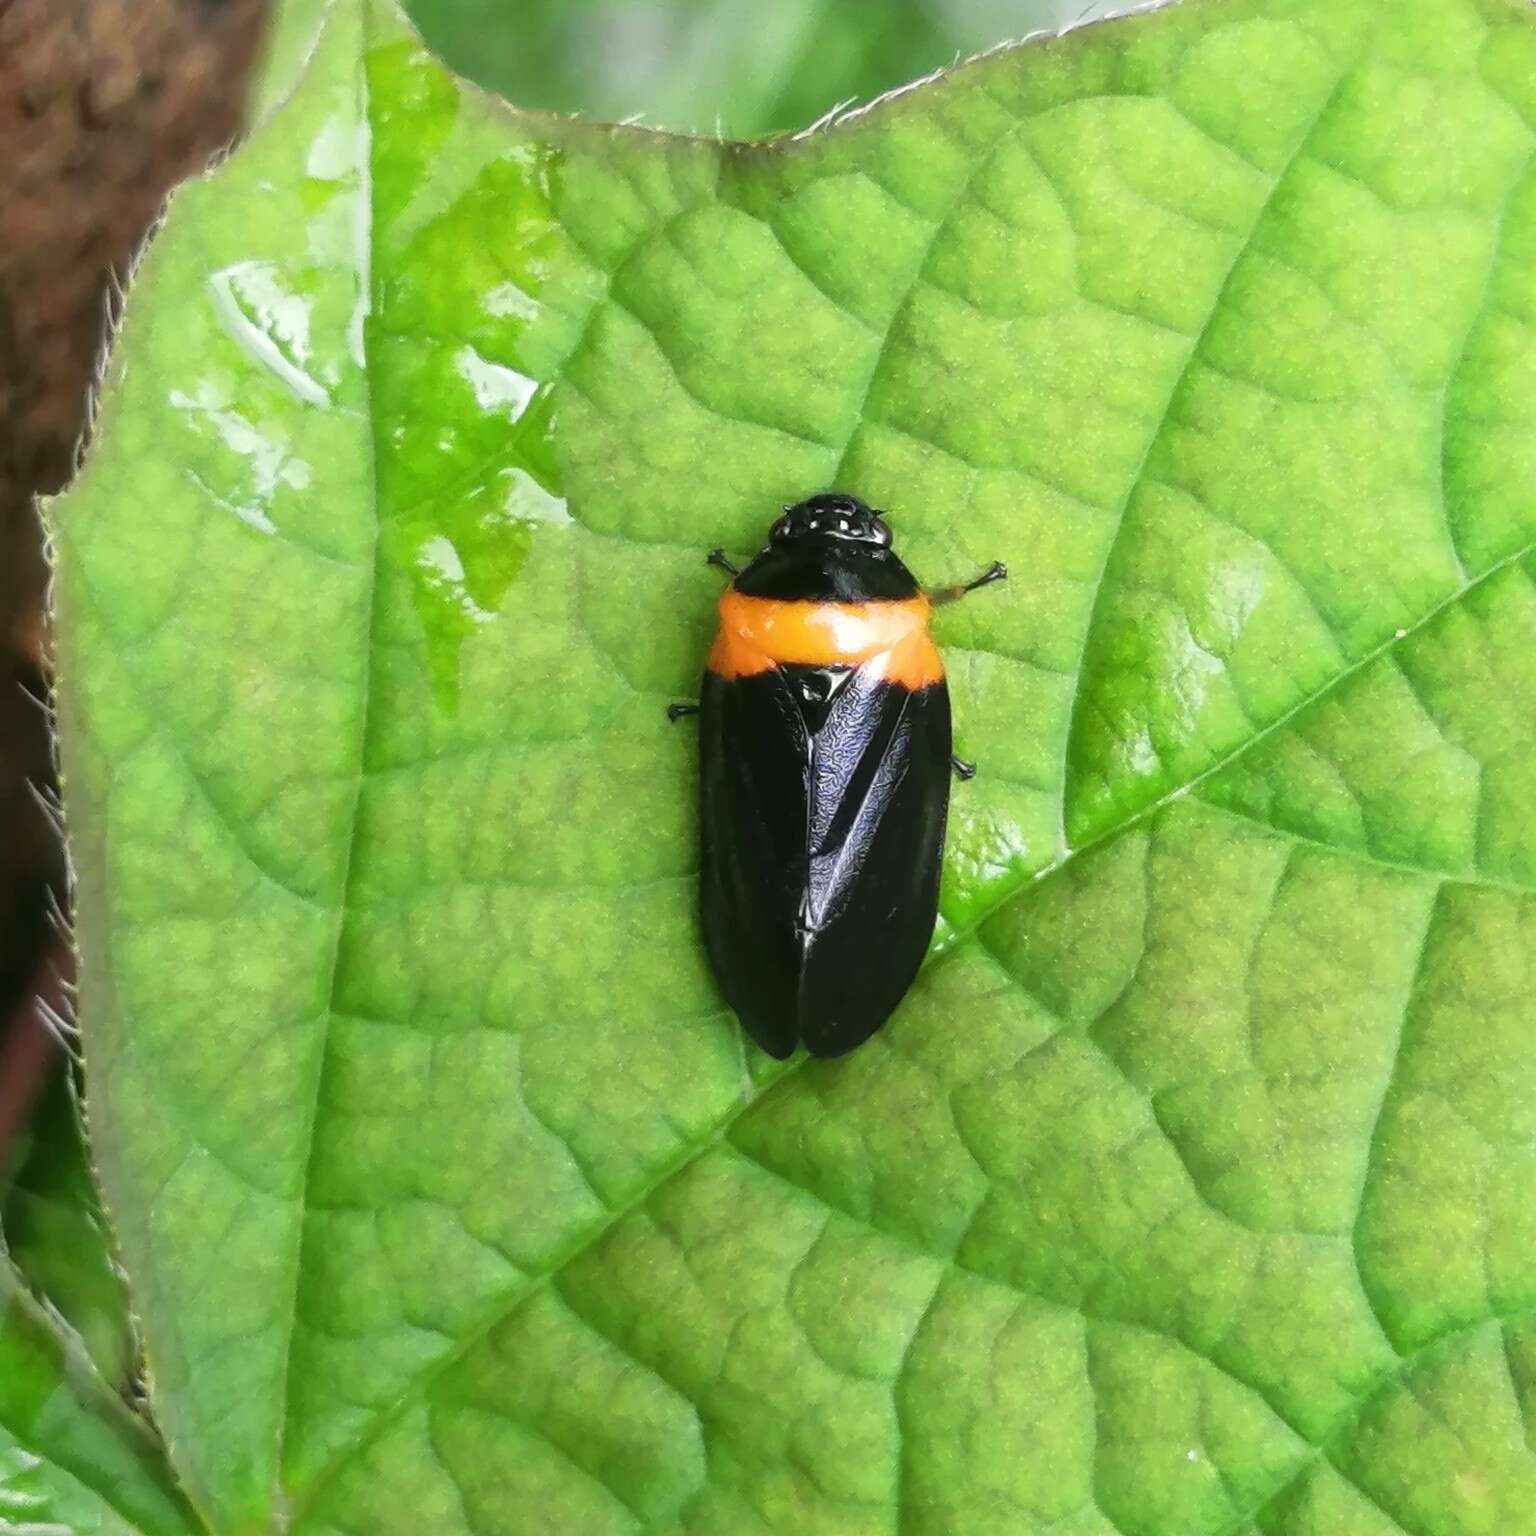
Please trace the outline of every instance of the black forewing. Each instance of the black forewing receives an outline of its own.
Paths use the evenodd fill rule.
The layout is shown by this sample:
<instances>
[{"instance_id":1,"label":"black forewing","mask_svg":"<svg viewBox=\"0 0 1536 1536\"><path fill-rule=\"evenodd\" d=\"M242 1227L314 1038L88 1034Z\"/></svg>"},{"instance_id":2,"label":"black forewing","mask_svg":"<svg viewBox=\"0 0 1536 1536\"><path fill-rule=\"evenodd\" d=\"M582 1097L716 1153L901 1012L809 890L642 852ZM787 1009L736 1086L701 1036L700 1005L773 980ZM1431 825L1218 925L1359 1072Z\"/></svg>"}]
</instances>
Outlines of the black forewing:
<instances>
[{"instance_id":1,"label":"black forewing","mask_svg":"<svg viewBox=\"0 0 1536 1536\"><path fill-rule=\"evenodd\" d=\"M783 674L771 671L729 681L706 672L701 690L701 916L706 948L726 999L758 1046L776 1057L788 1057L796 1047L800 957L795 921L804 866L808 730Z\"/></svg>"},{"instance_id":2,"label":"black forewing","mask_svg":"<svg viewBox=\"0 0 1536 1536\"><path fill-rule=\"evenodd\" d=\"M817 1055L840 1055L872 1035L899 1002L922 961L934 925L949 780L950 722L947 692L942 682L917 692L879 681L866 671L786 668L728 682L707 674L702 695L701 803L703 928L708 952L727 999L756 1043L775 1056L788 1056L799 1038Z\"/></svg>"},{"instance_id":3,"label":"black forewing","mask_svg":"<svg viewBox=\"0 0 1536 1536\"><path fill-rule=\"evenodd\" d=\"M814 736L799 1023L800 1036L812 1054L836 1057L863 1042L885 1022L909 987L925 955L935 924L950 777L951 730L948 692L942 681L916 692L877 680L861 669L852 675Z\"/></svg>"}]
</instances>

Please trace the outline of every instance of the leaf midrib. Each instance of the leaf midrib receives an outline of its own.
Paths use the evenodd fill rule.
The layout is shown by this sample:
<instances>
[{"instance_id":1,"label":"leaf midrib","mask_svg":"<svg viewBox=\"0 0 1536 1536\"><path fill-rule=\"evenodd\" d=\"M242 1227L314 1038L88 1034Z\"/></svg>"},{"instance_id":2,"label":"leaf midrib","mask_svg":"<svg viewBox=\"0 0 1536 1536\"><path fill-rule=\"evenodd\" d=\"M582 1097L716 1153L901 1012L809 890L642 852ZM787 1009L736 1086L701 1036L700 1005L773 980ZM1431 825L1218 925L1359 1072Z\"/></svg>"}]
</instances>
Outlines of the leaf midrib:
<instances>
[{"instance_id":1,"label":"leaf midrib","mask_svg":"<svg viewBox=\"0 0 1536 1536\"><path fill-rule=\"evenodd\" d=\"M320 1016L312 1097L303 1142L304 1161L295 1216L295 1237L280 1386L274 1487L269 1492L269 1528L285 1531L293 1522L283 1514L282 1480L287 1434L292 1418L293 1355L308 1239L307 1228L320 1111L324 1096L331 1024L337 1013L340 960L355 872L361 804L367 777L367 749L373 693L374 638L378 629L379 567L382 542L378 503L379 426L372 405L372 363L367 326L373 311L372 272L378 256L373 188L374 139L367 65L373 0L354 0L358 17L359 47L354 80L357 130L366 134L366 148L358 155L356 196L367 225L366 240L357 248L364 267L356 272L361 319L359 324L360 372L369 440L367 459L371 508L374 514L371 544L363 565L367 572L365 636L361 651L362 671L352 795L331 948L325 1003ZM337 11L330 0L314 46L318 48Z\"/></svg>"}]
</instances>

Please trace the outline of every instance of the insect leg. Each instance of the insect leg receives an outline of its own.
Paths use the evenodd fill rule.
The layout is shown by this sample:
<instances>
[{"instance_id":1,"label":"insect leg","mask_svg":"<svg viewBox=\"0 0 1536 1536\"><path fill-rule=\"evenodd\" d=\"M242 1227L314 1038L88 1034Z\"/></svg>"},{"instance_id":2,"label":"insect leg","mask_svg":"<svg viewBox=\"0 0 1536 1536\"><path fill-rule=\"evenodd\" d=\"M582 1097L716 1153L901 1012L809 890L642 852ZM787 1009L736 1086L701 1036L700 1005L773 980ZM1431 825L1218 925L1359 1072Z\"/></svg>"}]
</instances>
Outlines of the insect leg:
<instances>
[{"instance_id":1,"label":"insect leg","mask_svg":"<svg viewBox=\"0 0 1536 1536\"><path fill-rule=\"evenodd\" d=\"M739 568L728 559L722 548L715 548L710 551L706 558L706 564L723 569L733 577L739 574Z\"/></svg>"},{"instance_id":2,"label":"insect leg","mask_svg":"<svg viewBox=\"0 0 1536 1536\"><path fill-rule=\"evenodd\" d=\"M977 770L976 764L963 760L957 756L951 755L951 767L956 777L963 782L968 782L975 777Z\"/></svg>"},{"instance_id":3,"label":"insect leg","mask_svg":"<svg viewBox=\"0 0 1536 1536\"><path fill-rule=\"evenodd\" d=\"M700 711L700 705L696 703L675 703L668 706L666 713L670 722L675 723L684 718L697 715Z\"/></svg>"},{"instance_id":4,"label":"insect leg","mask_svg":"<svg viewBox=\"0 0 1536 1536\"><path fill-rule=\"evenodd\" d=\"M1001 561L995 561L977 577L967 583L936 589L928 594L931 602L936 606L956 601L971 592L991 584L1008 579L1007 567Z\"/></svg>"}]
</instances>

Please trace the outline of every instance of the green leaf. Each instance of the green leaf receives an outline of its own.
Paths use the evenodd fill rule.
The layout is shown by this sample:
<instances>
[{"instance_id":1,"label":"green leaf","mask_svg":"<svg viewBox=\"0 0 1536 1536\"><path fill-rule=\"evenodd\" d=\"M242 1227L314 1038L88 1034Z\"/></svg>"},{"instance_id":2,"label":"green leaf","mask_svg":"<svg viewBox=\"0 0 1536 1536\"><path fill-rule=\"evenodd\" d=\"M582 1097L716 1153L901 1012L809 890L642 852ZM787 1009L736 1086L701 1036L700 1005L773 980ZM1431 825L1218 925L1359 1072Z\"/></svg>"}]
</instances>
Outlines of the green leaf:
<instances>
[{"instance_id":1,"label":"green leaf","mask_svg":"<svg viewBox=\"0 0 1536 1536\"><path fill-rule=\"evenodd\" d=\"M128 1385L133 1363L133 1341L122 1284L113 1262L88 1161L74 1096L65 1075L56 1074L9 1187L0 1189L0 1239L22 1277L37 1295L44 1296L79 1336L104 1381L122 1387Z\"/></svg>"},{"instance_id":2,"label":"green leaf","mask_svg":"<svg viewBox=\"0 0 1536 1536\"><path fill-rule=\"evenodd\" d=\"M0 1530L23 1536L183 1536L196 1530L146 1427L97 1376L79 1344L36 1303L7 1261L0 1255Z\"/></svg>"},{"instance_id":3,"label":"green leaf","mask_svg":"<svg viewBox=\"0 0 1536 1536\"><path fill-rule=\"evenodd\" d=\"M133 289L84 478L55 509L66 784L73 828L93 1144L142 1315L155 1401L182 1478L222 1532L888 1532L1519 1536L1536 1512L1536 973L1536 18L1523 0L1197 0L994 57L815 136L751 147L546 121L459 89L380 0L335 0L291 94L225 168L180 193ZM935 583L1003 557L1014 580L942 614L962 752L983 764L952 813L943 947L885 1033L844 1063L774 1066L744 1050L695 942L692 743L661 711L695 686L717 585L700 551L754 547L776 503L835 483L890 509L910 563Z\"/></svg>"}]
</instances>

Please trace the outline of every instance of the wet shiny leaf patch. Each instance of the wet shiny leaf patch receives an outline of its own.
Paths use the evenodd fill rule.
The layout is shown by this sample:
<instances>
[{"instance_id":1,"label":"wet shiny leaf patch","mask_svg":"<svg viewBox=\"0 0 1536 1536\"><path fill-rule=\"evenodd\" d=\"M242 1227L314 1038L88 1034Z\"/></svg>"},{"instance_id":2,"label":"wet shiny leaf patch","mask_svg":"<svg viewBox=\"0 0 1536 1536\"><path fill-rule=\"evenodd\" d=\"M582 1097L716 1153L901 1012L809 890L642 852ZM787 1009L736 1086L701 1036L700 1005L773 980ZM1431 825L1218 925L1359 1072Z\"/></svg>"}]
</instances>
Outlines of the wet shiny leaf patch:
<instances>
[{"instance_id":1,"label":"wet shiny leaf patch","mask_svg":"<svg viewBox=\"0 0 1536 1536\"><path fill-rule=\"evenodd\" d=\"M85 476L54 509L67 789L77 868L92 1136L146 1340L154 1409L193 1503L222 1534L1022 1536L1520 1536L1536 1526L1536 15L1523 0L1196 0L995 55L829 129L771 144L737 145L523 116L456 84L380 0L285 12L262 125L226 166L180 193L133 286ZM955 793L939 953L885 1034L844 1063L776 1067L747 1051L706 976L694 932L693 738L662 711L694 690L718 587L704 550L751 551L778 504L834 485L888 508L910 564L934 584L1004 558L1014 580L942 616L962 752L982 773Z\"/></svg>"}]
</instances>

